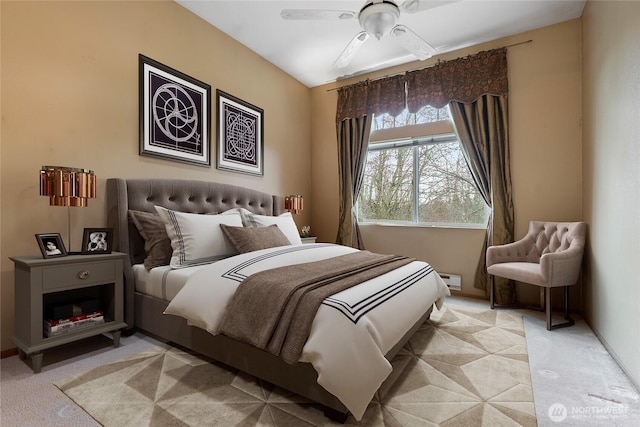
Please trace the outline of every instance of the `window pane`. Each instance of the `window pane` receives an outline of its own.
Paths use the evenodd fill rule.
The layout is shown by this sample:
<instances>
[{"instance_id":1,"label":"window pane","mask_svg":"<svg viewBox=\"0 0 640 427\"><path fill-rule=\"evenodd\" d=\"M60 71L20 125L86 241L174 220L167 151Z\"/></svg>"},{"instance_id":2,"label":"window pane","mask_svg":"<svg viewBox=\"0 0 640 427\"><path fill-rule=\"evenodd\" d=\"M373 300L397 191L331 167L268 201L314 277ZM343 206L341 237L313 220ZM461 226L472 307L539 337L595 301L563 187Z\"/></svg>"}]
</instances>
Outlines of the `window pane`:
<instances>
[{"instance_id":1,"label":"window pane","mask_svg":"<svg viewBox=\"0 0 640 427\"><path fill-rule=\"evenodd\" d=\"M476 188L458 142L450 142L448 143L431 144L418 147L419 204L418 217L418 222L438 223L485 224L485 203Z\"/></svg>"},{"instance_id":2,"label":"window pane","mask_svg":"<svg viewBox=\"0 0 640 427\"><path fill-rule=\"evenodd\" d=\"M374 119L372 130L387 129L407 126L449 120L450 116L448 105L440 109L429 106L425 106L416 113L409 113L406 109L399 115L394 117L388 114L384 114L380 116L375 116Z\"/></svg>"},{"instance_id":3,"label":"window pane","mask_svg":"<svg viewBox=\"0 0 640 427\"><path fill-rule=\"evenodd\" d=\"M372 133L362 189L358 201L358 220L363 222L372 221L437 224L444 225L464 225L485 226L489 211L475 186L463 154L461 146L454 133L448 107L437 109L428 106L413 115L406 110L395 118L387 114L374 118L372 129Z\"/></svg>"},{"instance_id":4,"label":"window pane","mask_svg":"<svg viewBox=\"0 0 640 427\"><path fill-rule=\"evenodd\" d=\"M404 147L368 152L364 179L358 203L358 217L360 221L374 220L412 221L413 201L413 147Z\"/></svg>"}]
</instances>

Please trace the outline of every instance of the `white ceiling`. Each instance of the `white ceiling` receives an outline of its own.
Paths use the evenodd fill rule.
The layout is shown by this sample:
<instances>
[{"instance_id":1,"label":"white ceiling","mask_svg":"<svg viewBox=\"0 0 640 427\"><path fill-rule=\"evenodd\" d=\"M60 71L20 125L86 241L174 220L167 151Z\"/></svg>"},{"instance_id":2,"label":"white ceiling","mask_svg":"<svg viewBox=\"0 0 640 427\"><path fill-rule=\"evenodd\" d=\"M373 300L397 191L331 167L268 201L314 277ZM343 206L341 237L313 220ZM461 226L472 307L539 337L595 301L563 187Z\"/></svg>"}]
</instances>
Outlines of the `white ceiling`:
<instances>
[{"instance_id":1,"label":"white ceiling","mask_svg":"<svg viewBox=\"0 0 640 427\"><path fill-rule=\"evenodd\" d=\"M292 0L288 1L266 0L175 0L180 4L230 36L309 87L313 87L347 77L414 61L417 59L389 36L378 40L372 37L357 51L354 58L345 69L333 69L333 62L357 33L361 31L357 18L344 20L315 20L295 21L282 19L280 13L282 9L310 9L359 11L366 1ZM401 12L398 23L406 25L435 48L439 54L580 17L586 0L462 0L444 3L433 8L415 13ZM405 0L396 0L399 5Z\"/></svg>"}]
</instances>

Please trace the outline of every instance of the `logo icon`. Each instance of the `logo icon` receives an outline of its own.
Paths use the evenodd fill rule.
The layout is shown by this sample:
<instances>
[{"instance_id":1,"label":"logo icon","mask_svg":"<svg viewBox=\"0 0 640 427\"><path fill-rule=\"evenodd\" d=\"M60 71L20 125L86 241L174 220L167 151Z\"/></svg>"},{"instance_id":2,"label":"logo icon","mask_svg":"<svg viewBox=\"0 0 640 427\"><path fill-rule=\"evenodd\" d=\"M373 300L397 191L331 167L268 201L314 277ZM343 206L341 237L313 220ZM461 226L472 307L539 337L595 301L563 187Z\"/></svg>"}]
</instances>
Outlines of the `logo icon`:
<instances>
[{"instance_id":1,"label":"logo icon","mask_svg":"<svg viewBox=\"0 0 640 427\"><path fill-rule=\"evenodd\" d=\"M554 403L549 407L548 411L548 415L550 419L554 422L562 422L567 416L567 408L563 404L559 403Z\"/></svg>"}]
</instances>

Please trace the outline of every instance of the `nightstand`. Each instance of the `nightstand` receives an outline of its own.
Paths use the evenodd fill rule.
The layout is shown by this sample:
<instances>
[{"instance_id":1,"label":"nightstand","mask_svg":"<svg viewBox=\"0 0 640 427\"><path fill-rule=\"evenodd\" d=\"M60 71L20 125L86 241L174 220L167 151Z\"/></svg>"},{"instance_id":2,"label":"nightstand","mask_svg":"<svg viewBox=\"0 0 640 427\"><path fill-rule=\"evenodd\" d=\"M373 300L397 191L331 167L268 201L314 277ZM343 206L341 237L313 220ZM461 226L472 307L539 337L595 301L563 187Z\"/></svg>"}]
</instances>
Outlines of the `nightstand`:
<instances>
[{"instance_id":1,"label":"nightstand","mask_svg":"<svg viewBox=\"0 0 640 427\"><path fill-rule=\"evenodd\" d=\"M43 350L60 345L108 332L112 332L114 348L119 346L120 330L128 325L123 320L123 260L127 254L116 252L110 254L74 255L46 259L39 257L10 257L15 267L15 333L11 340L18 346L20 359L31 357L34 373L40 372L42 366ZM103 313L104 323L71 330L63 334L47 337L44 330L45 311L50 307L68 306L71 302L93 300Z\"/></svg>"},{"instance_id":2,"label":"nightstand","mask_svg":"<svg viewBox=\"0 0 640 427\"><path fill-rule=\"evenodd\" d=\"M301 240L303 244L317 243L316 242L316 236L301 236Z\"/></svg>"}]
</instances>

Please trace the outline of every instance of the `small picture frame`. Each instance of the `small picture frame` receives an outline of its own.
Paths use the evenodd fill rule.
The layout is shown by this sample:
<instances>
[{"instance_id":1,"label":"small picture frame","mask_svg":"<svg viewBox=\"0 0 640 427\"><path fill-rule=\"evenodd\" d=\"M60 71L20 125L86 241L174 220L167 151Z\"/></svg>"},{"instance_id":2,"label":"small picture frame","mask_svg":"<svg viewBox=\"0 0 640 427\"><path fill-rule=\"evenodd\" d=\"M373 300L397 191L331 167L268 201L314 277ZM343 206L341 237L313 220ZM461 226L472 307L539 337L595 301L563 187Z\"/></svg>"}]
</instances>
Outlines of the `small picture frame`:
<instances>
[{"instance_id":1,"label":"small picture frame","mask_svg":"<svg viewBox=\"0 0 640 427\"><path fill-rule=\"evenodd\" d=\"M264 143L263 139L264 129L264 110L218 89L216 93L217 103L217 169L261 176L264 176L263 165L264 161L263 157Z\"/></svg>"},{"instance_id":2,"label":"small picture frame","mask_svg":"<svg viewBox=\"0 0 640 427\"><path fill-rule=\"evenodd\" d=\"M85 255L90 254L107 254L111 253L111 250L113 238L113 228L84 228L81 254Z\"/></svg>"},{"instance_id":3,"label":"small picture frame","mask_svg":"<svg viewBox=\"0 0 640 427\"><path fill-rule=\"evenodd\" d=\"M42 254L43 258L47 258L60 257L67 256L67 252L62 239L60 233L45 233L43 234L35 234L35 236Z\"/></svg>"}]
</instances>

